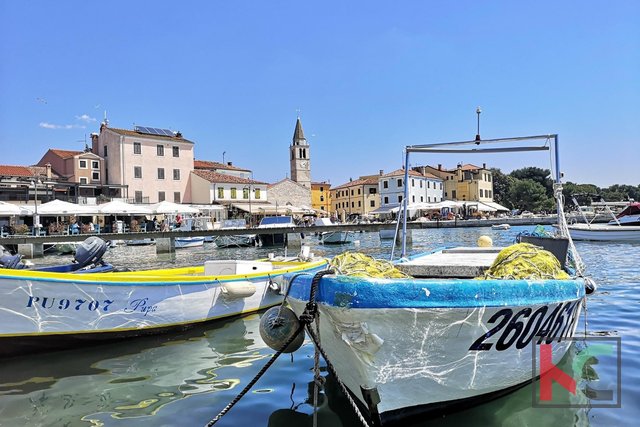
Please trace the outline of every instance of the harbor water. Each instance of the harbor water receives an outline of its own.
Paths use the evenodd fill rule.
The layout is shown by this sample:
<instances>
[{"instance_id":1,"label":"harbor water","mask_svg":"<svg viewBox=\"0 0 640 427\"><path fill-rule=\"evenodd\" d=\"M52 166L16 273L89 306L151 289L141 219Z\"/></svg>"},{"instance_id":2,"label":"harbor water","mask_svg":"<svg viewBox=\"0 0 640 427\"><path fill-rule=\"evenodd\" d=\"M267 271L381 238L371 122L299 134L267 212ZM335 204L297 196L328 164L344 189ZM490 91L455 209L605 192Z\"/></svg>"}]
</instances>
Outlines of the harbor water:
<instances>
[{"instance_id":1,"label":"harbor water","mask_svg":"<svg viewBox=\"0 0 640 427\"><path fill-rule=\"evenodd\" d=\"M199 326L185 332L138 338L96 345L78 349L10 358L0 362L0 426L204 426L252 379L273 353L262 341L258 330L260 313ZM635 426L640 418L640 265L638 259L640 244L578 242L577 247L588 268L588 273L599 285L598 292L588 299L587 314L583 313L576 336L622 337L621 408L537 408L532 405L532 386L527 386L509 395L454 414L425 421L423 426L574 426ZM313 345L308 342L293 355L283 355L255 386L217 425L222 426L261 426L288 427L313 425ZM202 247L178 250L174 253L157 255L153 246L137 247L118 246L108 252L105 259L120 268L141 269L175 267L200 264L209 259L253 259L265 257L271 252L282 255L282 248L246 248L218 249L207 243ZM444 245L474 245L481 234L491 236L496 247L511 244L518 233L534 227L513 227L504 231L482 228L413 230L412 253L435 249ZM322 375L327 379L318 399L318 425L352 427L361 425L333 377L327 374L325 364L321 363ZM356 250L378 257L388 258L392 241L380 241L377 233L356 233L352 244L325 247L310 237L313 254L330 257L347 250ZM610 378L616 363L600 363L594 359L580 389L599 378ZM70 258L52 255L35 261L40 264L66 263ZM590 402L579 390L577 394L588 407Z\"/></svg>"}]
</instances>

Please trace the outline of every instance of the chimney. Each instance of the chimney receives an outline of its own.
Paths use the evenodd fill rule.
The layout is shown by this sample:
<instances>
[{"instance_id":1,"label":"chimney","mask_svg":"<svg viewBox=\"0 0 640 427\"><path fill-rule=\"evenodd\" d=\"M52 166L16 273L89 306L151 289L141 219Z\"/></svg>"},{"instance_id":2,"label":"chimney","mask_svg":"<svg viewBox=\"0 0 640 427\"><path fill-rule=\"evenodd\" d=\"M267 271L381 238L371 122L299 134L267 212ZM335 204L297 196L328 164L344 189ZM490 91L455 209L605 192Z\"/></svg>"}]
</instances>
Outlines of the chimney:
<instances>
[{"instance_id":1,"label":"chimney","mask_svg":"<svg viewBox=\"0 0 640 427\"><path fill-rule=\"evenodd\" d=\"M51 180L52 176L52 168L50 163L48 163L45 165L46 169L46 174L47 180Z\"/></svg>"},{"instance_id":2,"label":"chimney","mask_svg":"<svg viewBox=\"0 0 640 427\"><path fill-rule=\"evenodd\" d=\"M227 161L227 166L233 166L232 162L230 160L228 163Z\"/></svg>"},{"instance_id":3,"label":"chimney","mask_svg":"<svg viewBox=\"0 0 640 427\"><path fill-rule=\"evenodd\" d=\"M442 164L438 164L438 170L441 171L442 169Z\"/></svg>"},{"instance_id":4,"label":"chimney","mask_svg":"<svg viewBox=\"0 0 640 427\"><path fill-rule=\"evenodd\" d=\"M488 169L486 167L486 163L483 163L483 169Z\"/></svg>"},{"instance_id":5,"label":"chimney","mask_svg":"<svg viewBox=\"0 0 640 427\"><path fill-rule=\"evenodd\" d=\"M349 180L351 182L354 180L350 177Z\"/></svg>"},{"instance_id":6,"label":"chimney","mask_svg":"<svg viewBox=\"0 0 640 427\"><path fill-rule=\"evenodd\" d=\"M175 132L175 137L178 138L182 138L182 135L180 131L176 131L178 132Z\"/></svg>"},{"instance_id":7,"label":"chimney","mask_svg":"<svg viewBox=\"0 0 640 427\"><path fill-rule=\"evenodd\" d=\"M382 169L379 170L379 175L382 176L383 176L384 172L384 170Z\"/></svg>"},{"instance_id":8,"label":"chimney","mask_svg":"<svg viewBox=\"0 0 640 427\"><path fill-rule=\"evenodd\" d=\"M457 165L457 169L461 169L462 167L462 163L458 163Z\"/></svg>"}]
</instances>

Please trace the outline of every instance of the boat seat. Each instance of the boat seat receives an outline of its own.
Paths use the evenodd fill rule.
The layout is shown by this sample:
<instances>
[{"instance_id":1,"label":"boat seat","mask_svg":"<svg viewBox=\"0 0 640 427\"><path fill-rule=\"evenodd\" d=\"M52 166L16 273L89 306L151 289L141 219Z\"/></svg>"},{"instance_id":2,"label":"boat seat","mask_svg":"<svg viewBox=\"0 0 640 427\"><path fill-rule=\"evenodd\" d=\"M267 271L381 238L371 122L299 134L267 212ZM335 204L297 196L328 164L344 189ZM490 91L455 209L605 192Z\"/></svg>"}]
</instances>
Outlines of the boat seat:
<instances>
[{"instance_id":1,"label":"boat seat","mask_svg":"<svg viewBox=\"0 0 640 427\"><path fill-rule=\"evenodd\" d=\"M448 249L418 257L396 265L398 269L407 274L414 277L427 278L472 278L480 276L492 265L498 254L504 248L500 247L458 247Z\"/></svg>"}]
</instances>

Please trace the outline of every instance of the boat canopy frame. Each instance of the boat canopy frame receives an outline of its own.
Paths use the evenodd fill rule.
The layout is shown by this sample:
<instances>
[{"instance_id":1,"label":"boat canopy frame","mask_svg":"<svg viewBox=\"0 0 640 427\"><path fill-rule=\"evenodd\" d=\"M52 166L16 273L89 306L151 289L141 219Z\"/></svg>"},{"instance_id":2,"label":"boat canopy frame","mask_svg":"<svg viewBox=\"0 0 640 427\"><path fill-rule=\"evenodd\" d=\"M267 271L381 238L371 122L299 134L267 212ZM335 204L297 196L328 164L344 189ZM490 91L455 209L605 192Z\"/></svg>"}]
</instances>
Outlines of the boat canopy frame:
<instances>
[{"instance_id":1,"label":"boat canopy frame","mask_svg":"<svg viewBox=\"0 0 640 427\"><path fill-rule=\"evenodd\" d=\"M541 135L488 139L482 139L478 138L474 140L465 141L430 143L432 144L409 145L405 147L404 182L404 193L402 203L402 239L401 258L406 258L407 202L408 198L409 160L411 153L432 153L436 154L449 153L469 153L473 154L486 153L499 153L545 151L551 151L553 148L553 158L555 165L555 184L561 185L561 174L559 164L559 147L558 134L545 134ZM529 143L544 140L544 145L532 145L520 146L515 144ZM512 146L486 147L487 145L496 144L507 144L508 142ZM559 202L557 208L558 217L560 218L562 209ZM472 148L463 148L467 146L476 146Z\"/></svg>"}]
</instances>

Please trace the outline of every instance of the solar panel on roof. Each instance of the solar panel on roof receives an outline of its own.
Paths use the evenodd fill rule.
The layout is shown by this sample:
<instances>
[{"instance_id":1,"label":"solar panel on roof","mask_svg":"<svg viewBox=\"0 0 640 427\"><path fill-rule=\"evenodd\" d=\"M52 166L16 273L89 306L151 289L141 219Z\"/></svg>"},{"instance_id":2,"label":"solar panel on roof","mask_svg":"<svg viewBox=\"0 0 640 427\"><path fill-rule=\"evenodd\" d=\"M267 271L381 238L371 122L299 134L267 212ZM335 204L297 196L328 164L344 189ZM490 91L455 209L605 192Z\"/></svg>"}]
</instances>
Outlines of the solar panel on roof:
<instances>
[{"instance_id":1,"label":"solar panel on roof","mask_svg":"<svg viewBox=\"0 0 640 427\"><path fill-rule=\"evenodd\" d=\"M175 135L173 131L166 129L155 128L149 127L139 126L135 126L134 130L137 132L151 135L166 136L174 137Z\"/></svg>"}]
</instances>

